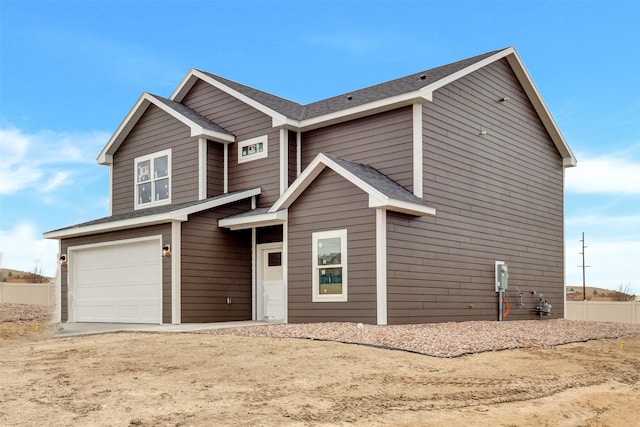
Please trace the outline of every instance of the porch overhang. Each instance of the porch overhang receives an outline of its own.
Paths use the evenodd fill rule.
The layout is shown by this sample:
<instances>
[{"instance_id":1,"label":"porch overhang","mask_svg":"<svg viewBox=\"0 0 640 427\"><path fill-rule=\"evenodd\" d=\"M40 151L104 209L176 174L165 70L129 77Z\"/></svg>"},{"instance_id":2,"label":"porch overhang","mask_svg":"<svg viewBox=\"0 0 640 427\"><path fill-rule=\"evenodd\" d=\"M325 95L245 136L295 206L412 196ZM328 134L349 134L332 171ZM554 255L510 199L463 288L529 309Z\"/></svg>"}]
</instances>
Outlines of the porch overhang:
<instances>
[{"instance_id":1,"label":"porch overhang","mask_svg":"<svg viewBox=\"0 0 640 427\"><path fill-rule=\"evenodd\" d=\"M268 212L268 209L256 209L218 220L218 227L227 228L231 230L239 230L279 225L284 224L288 218L288 210L286 209L275 212Z\"/></svg>"}]
</instances>

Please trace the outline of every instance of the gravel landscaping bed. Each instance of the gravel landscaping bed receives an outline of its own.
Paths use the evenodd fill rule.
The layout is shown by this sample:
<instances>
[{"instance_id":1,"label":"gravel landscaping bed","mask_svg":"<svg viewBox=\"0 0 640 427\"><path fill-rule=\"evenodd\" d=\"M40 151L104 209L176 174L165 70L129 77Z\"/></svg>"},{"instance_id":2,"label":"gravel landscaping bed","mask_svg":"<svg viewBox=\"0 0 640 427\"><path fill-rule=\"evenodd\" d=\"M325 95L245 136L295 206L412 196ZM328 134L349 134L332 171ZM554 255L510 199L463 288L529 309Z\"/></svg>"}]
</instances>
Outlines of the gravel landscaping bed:
<instances>
[{"instance_id":1,"label":"gravel landscaping bed","mask_svg":"<svg viewBox=\"0 0 640 427\"><path fill-rule=\"evenodd\" d=\"M640 335L640 325L606 322L589 322L560 319L546 320L508 321L477 321L389 326L381 326L345 323L284 324L210 330L200 332L206 334L280 338L297 338L359 344L406 351L437 357L449 358L474 353L520 348L539 348L589 340L608 339Z\"/></svg>"},{"instance_id":2,"label":"gravel landscaping bed","mask_svg":"<svg viewBox=\"0 0 640 427\"><path fill-rule=\"evenodd\" d=\"M0 303L0 322L15 322L38 321L49 321L52 317L54 307L34 304L22 304Z\"/></svg>"}]
</instances>

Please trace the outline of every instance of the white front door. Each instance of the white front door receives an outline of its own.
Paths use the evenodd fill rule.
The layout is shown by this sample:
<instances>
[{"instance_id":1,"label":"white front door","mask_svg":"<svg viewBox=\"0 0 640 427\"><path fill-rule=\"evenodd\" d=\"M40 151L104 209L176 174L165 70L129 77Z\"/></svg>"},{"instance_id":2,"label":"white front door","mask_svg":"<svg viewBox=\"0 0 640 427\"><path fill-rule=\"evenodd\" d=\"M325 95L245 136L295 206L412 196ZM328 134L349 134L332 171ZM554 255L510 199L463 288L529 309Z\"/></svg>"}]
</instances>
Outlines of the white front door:
<instances>
[{"instance_id":1,"label":"white front door","mask_svg":"<svg viewBox=\"0 0 640 427\"><path fill-rule=\"evenodd\" d=\"M283 321L285 313L285 289L283 277L282 243L270 244L258 245L259 254L260 254L258 285L258 320L264 320L276 322Z\"/></svg>"}]
</instances>

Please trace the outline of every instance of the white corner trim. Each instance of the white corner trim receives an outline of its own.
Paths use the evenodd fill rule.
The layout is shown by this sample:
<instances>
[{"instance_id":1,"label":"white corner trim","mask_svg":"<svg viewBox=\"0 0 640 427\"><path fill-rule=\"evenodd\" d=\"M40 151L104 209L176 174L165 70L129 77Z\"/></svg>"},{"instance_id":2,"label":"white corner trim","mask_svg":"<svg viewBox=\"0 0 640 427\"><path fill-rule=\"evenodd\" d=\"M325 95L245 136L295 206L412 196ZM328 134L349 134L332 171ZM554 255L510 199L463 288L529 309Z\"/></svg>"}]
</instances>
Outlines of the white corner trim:
<instances>
[{"instance_id":1,"label":"white corner trim","mask_svg":"<svg viewBox=\"0 0 640 427\"><path fill-rule=\"evenodd\" d=\"M109 168L109 215L110 217L113 213L113 166L112 162L107 165Z\"/></svg>"},{"instance_id":2,"label":"white corner trim","mask_svg":"<svg viewBox=\"0 0 640 427\"><path fill-rule=\"evenodd\" d=\"M171 311L173 324L181 324L181 221L172 221L171 234L171 287L171 295L172 307Z\"/></svg>"},{"instance_id":3,"label":"white corner trim","mask_svg":"<svg viewBox=\"0 0 640 427\"><path fill-rule=\"evenodd\" d=\"M423 155L423 104L419 103L415 103L413 106L413 192L416 197L421 198L423 197L423 166L424 162Z\"/></svg>"},{"instance_id":4,"label":"white corner trim","mask_svg":"<svg viewBox=\"0 0 640 427\"><path fill-rule=\"evenodd\" d=\"M301 173L301 154L302 138L302 134L299 130L296 134L296 177L298 177Z\"/></svg>"},{"instance_id":5,"label":"white corner trim","mask_svg":"<svg viewBox=\"0 0 640 427\"><path fill-rule=\"evenodd\" d=\"M282 249L282 259L284 290L284 317L283 321L285 324L288 323L288 221L283 224L282 238L283 236Z\"/></svg>"},{"instance_id":6,"label":"white corner trim","mask_svg":"<svg viewBox=\"0 0 640 427\"><path fill-rule=\"evenodd\" d=\"M280 151L279 149L280 157L279 166L280 174L280 195L282 195L286 190L288 186L288 129L280 129L279 136Z\"/></svg>"},{"instance_id":7,"label":"white corner trim","mask_svg":"<svg viewBox=\"0 0 640 427\"><path fill-rule=\"evenodd\" d=\"M251 274L252 286L252 320L256 321L258 318L257 307L258 309L257 298L257 276L256 278L257 270L256 266L257 260L257 237L256 228L251 228L251 260L252 270Z\"/></svg>"},{"instance_id":8,"label":"white corner trim","mask_svg":"<svg viewBox=\"0 0 640 427\"><path fill-rule=\"evenodd\" d=\"M387 231L386 210L379 207L376 211L376 297L377 319L377 325L387 325L387 263Z\"/></svg>"},{"instance_id":9,"label":"white corner trim","mask_svg":"<svg viewBox=\"0 0 640 427\"><path fill-rule=\"evenodd\" d=\"M229 160L229 146L228 144L224 144L223 167L223 193L228 193L229 183L229 166L228 168Z\"/></svg>"},{"instance_id":10,"label":"white corner trim","mask_svg":"<svg viewBox=\"0 0 640 427\"><path fill-rule=\"evenodd\" d=\"M199 181L198 190L198 194L199 200L203 200L207 198L207 155L207 139L204 137L199 137L198 158L199 165L198 172L198 183Z\"/></svg>"}]
</instances>

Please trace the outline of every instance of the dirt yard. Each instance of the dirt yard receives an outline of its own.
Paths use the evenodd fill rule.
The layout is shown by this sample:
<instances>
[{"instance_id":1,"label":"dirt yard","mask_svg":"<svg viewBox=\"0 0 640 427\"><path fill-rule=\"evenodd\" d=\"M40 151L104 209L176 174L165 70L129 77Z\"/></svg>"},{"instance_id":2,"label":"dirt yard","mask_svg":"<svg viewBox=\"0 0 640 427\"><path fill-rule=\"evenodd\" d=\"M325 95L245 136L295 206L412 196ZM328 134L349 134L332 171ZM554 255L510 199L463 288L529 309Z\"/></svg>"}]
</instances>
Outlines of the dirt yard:
<instances>
[{"instance_id":1,"label":"dirt yard","mask_svg":"<svg viewBox=\"0 0 640 427\"><path fill-rule=\"evenodd\" d=\"M199 334L119 333L67 338L50 338L51 329L36 321L0 322L0 425L19 426L47 425L114 426L290 425L505 426L640 426L640 336L569 344L545 348L485 352L456 358L438 358L402 351L382 349L359 345L298 339L226 336Z\"/></svg>"}]
</instances>

